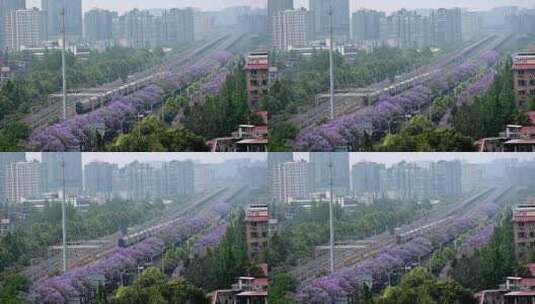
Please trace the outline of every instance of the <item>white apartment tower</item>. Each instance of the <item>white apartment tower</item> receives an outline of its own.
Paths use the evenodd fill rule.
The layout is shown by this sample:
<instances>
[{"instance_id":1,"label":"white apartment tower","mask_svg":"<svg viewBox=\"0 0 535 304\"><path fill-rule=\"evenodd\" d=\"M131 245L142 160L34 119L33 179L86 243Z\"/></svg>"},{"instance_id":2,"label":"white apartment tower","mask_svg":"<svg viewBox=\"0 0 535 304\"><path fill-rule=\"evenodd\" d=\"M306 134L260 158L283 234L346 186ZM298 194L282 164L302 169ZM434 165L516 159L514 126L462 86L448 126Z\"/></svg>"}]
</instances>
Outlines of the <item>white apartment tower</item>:
<instances>
[{"instance_id":1,"label":"white apartment tower","mask_svg":"<svg viewBox=\"0 0 535 304\"><path fill-rule=\"evenodd\" d=\"M35 47L40 45L45 31L42 12L35 8L31 9L15 10L6 15L4 19L4 34L6 47L11 51L19 51L24 47Z\"/></svg>"},{"instance_id":2,"label":"white apartment tower","mask_svg":"<svg viewBox=\"0 0 535 304\"><path fill-rule=\"evenodd\" d=\"M21 203L23 199L35 198L41 195L42 189L42 167L40 163L36 161L31 162L16 162L11 164L7 170L6 179L7 200L15 203Z\"/></svg>"},{"instance_id":3,"label":"white apartment tower","mask_svg":"<svg viewBox=\"0 0 535 304\"><path fill-rule=\"evenodd\" d=\"M313 27L312 16L310 12L303 8L296 10L288 10L277 12L273 18L272 40L274 48L283 51L288 51L295 47L300 47L305 46L306 42L312 39L313 33Z\"/></svg>"},{"instance_id":4,"label":"white apartment tower","mask_svg":"<svg viewBox=\"0 0 535 304\"><path fill-rule=\"evenodd\" d=\"M272 195L280 202L288 203L293 198L308 198L311 191L311 171L312 171L310 163L303 161L297 162L288 162L277 165L273 170Z\"/></svg>"}]
</instances>

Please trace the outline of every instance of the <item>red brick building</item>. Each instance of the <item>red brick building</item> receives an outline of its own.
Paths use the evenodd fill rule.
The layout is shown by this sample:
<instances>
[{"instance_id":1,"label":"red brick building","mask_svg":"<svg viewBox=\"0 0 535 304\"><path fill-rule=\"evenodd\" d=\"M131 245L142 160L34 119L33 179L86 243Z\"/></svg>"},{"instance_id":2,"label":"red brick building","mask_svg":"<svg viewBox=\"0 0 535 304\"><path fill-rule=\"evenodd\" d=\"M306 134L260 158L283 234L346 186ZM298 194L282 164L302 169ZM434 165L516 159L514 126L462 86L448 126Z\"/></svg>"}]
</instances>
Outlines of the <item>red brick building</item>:
<instances>
[{"instance_id":1,"label":"red brick building","mask_svg":"<svg viewBox=\"0 0 535 304\"><path fill-rule=\"evenodd\" d=\"M535 52L527 52L525 53L518 53L514 55L513 60L514 83L514 87L517 105L517 106L522 107L526 106L529 101L535 98Z\"/></svg>"}]
</instances>

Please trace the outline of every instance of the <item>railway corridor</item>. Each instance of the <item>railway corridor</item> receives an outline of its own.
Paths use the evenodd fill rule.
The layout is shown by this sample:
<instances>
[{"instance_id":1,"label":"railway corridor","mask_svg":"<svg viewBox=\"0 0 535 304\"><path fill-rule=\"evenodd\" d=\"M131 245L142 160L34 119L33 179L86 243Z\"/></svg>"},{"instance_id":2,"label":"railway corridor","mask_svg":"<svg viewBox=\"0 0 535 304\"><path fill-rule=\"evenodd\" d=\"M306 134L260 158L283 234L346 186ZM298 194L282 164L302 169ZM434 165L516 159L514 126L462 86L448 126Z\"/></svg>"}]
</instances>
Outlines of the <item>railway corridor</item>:
<instances>
[{"instance_id":1,"label":"railway corridor","mask_svg":"<svg viewBox=\"0 0 535 304\"><path fill-rule=\"evenodd\" d=\"M439 76L444 70L478 57L485 52L496 49L502 45L509 37L505 36L492 35L485 37L441 60L419 68L400 76L393 84L387 80L362 88L351 88L338 92L335 99L335 118L364 111L371 105L381 96L385 94L396 95L410 88L426 82L434 77ZM330 111L330 105L328 95L320 94L317 100L326 100L309 109L292 117L291 120L297 127L304 129L316 125L317 123L328 119Z\"/></svg>"},{"instance_id":2,"label":"railway corridor","mask_svg":"<svg viewBox=\"0 0 535 304\"><path fill-rule=\"evenodd\" d=\"M129 228L128 235L135 235L147 231L151 231L152 236L163 227L200 213L206 210L215 203L227 198L231 197L238 192L240 188L236 189L224 188L217 189L200 193L183 204L178 204L167 211L164 216L153 219L143 224ZM104 257L110 252L116 248L120 240L123 236L118 232L95 240L86 240L70 241L68 245L68 269L86 266ZM49 274L60 270L62 265L61 252L61 246L55 246L53 250L48 250L49 256L41 259L33 259L31 265L22 271L22 274L27 277L33 282L38 282L46 278Z\"/></svg>"},{"instance_id":3,"label":"railway corridor","mask_svg":"<svg viewBox=\"0 0 535 304\"><path fill-rule=\"evenodd\" d=\"M172 70L179 70L188 64L193 62L200 61L208 57L211 52L230 49L235 42L240 40L243 35L238 34L217 37L176 55L162 63L147 70L130 75L127 83L125 84L117 80L99 87L81 89L68 93L68 104L67 109L70 116L76 115L76 104L90 104L89 111L94 110L109 101L115 96L120 95L130 94L140 89L154 81L162 72L168 69L170 64L173 64ZM32 129L45 125L61 117L62 109L61 95L53 94L49 97L49 104L41 108L32 110L32 112L23 119L23 122L32 127Z\"/></svg>"},{"instance_id":4,"label":"railway corridor","mask_svg":"<svg viewBox=\"0 0 535 304\"><path fill-rule=\"evenodd\" d=\"M352 266L371 257L375 256L385 249L397 245L399 236L406 240L416 237L434 229L440 229L440 224L446 224L461 216L473 211L484 202L498 199L510 189L508 188L492 189L486 189L471 195L463 199L458 202L435 208L428 214L407 225L398 228L395 235L385 232L377 235L357 242L365 245L348 250L344 250L341 254L335 255L335 269L339 270L343 268ZM303 285L328 272L329 270L329 257L327 252L317 256L313 259L288 271Z\"/></svg>"}]
</instances>

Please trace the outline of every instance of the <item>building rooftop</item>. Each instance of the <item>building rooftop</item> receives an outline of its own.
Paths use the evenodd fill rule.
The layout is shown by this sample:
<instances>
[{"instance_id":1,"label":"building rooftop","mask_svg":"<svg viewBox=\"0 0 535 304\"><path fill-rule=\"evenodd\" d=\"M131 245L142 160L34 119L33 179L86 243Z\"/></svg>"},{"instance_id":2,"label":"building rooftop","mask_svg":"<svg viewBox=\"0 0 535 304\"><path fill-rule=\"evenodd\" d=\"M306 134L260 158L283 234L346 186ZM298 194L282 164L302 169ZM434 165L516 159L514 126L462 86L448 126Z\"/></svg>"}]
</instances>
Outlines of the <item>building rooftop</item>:
<instances>
[{"instance_id":1,"label":"building rooftop","mask_svg":"<svg viewBox=\"0 0 535 304\"><path fill-rule=\"evenodd\" d=\"M514 208L513 213L513 222L535 222L535 205L519 205Z\"/></svg>"},{"instance_id":2,"label":"building rooftop","mask_svg":"<svg viewBox=\"0 0 535 304\"><path fill-rule=\"evenodd\" d=\"M518 70L535 69L535 52L528 52L524 53L518 53L513 56L513 68L514 70Z\"/></svg>"},{"instance_id":3,"label":"building rooftop","mask_svg":"<svg viewBox=\"0 0 535 304\"><path fill-rule=\"evenodd\" d=\"M236 295L239 297L266 297L268 296L268 292L266 291L245 291L238 294Z\"/></svg>"},{"instance_id":4,"label":"building rooftop","mask_svg":"<svg viewBox=\"0 0 535 304\"><path fill-rule=\"evenodd\" d=\"M262 205L258 204L259 205L250 205L246 212L246 221L251 222L265 222L269 221L270 217L268 206L263 204Z\"/></svg>"},{"instance_id":5,"label":"building rooftop","mask_svg":"<svg viewBox=\"0 0 535 304\"><path fill-rule=\"evenodd\" d=\"M247 62L245 68L247 70L268 70L269 68L269 53L265 52L253 52L255 53L250 53L248 57L247 58Z\"/></svg>"},{"instance_id":6,"label":"building rooftop","mask_svg":"<svg viewBox=\"0 0 535 304\"><path fill-rule=\"evenodd\" d=\"M530 296L535 297L535 291L512 291L514 292L510 292L504 295L506 297L511 297L526 296Z\"/></svg>"}]
</instances>

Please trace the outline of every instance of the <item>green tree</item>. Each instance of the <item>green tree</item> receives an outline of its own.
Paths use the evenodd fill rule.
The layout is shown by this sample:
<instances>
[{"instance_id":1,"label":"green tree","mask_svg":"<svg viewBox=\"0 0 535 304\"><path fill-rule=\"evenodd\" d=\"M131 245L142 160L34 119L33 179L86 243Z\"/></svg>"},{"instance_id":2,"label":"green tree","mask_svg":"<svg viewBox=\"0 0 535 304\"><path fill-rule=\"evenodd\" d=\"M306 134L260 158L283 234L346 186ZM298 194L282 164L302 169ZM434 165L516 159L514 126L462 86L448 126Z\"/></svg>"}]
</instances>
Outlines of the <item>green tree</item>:
<instances>
[{"instance_id":1,"label":"green tree","mask_svg":"<svg viewBox=\"0 0 535 304\"><path fill-rule=\"evenodd\" d=\"M423 116L414 116L407 124L402 127L401 131L397 134L389 134L384 138L382 143L379 147L380 151L391 152L395 151L400 152L439 152L444 151L453 152L468 152L474 150L473 140L452 129L440 128L434 127L432 123Z\"/></svg>"},{"instance_id":2,"label":"green tree","mask_svg":"<svg viewBox=\"0 0 535 304\"><path fill-rule=\"evenodd\" d=\"M295 292L297 287L297 281L289 274L283 273L275 274L270 285L268 296L269 294L268 302L272 304L295 304L298 303L288 297L288 292Z\"/></svg>"},{"instance_id":3,"label":"green tree","mask_svg":"<svg viewBox=\"0 0 535 304\"><path fill-rule=\"evenodd\" d=\"M123 134L116 138L114 142L110 145L109 150L117 152L125 151L136 152L150 151L154 152L179 151L183 152L192 151L198 152L209 150L203 138L194 134L190 131L183 128L170 128L153 116L144 119L141 123L136 125L130 134Z\"/></svg>"},{"instance_id":4,"label":"green tree","mask_svg":"<svg viewBox=\"0 0 535 304\"><path fill-rule=\"evenodd\" d=\"M377 304L412 304L416 303L423 304L439 304L443 303L454 304L463 304L476 303L470 291L464 288L458 283L454 281L441 281L434 278L433 275L423 268L417 268L402 277L399 286L387 288L377 300Z\"/></svg>"},{"instance_id":5,"label":"green tree","mask_svg":"<svg viewBox=\"0 0 535 304\"><path fill-rule=\"evenodd\" d=\"M124 287L119 288L111 301L112 304L201 304L206 304L207 300L202 290L197 288L185 281L177 281L167 282L167 277L156 268L151 267L144 271L141 275L137 277L132 286Z\"/></svg>"}]
</instances>

